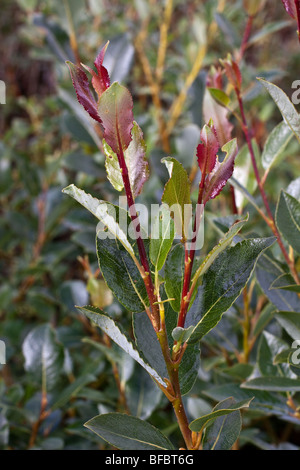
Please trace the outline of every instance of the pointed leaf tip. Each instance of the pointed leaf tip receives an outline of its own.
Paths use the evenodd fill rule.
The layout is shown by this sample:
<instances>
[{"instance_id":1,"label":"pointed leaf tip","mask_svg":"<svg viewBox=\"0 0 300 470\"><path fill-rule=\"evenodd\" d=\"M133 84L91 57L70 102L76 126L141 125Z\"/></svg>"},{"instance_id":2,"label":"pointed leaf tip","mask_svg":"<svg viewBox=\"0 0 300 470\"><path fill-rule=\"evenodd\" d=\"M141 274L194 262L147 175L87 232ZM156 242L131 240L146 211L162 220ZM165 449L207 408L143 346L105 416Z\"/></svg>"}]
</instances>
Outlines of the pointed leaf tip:
<instances>
[{"instance_id":1,"label":"pointed leaf tip","mask_svg":"<svg viewBox=\"0 0 300 470\"><path fill-rule=\"evenodd\" d=\"M206 185L203 201L205 203L210 199L217 197L233 173L234 167L234 163L236 156L238 152L237 139L233 139L223 146L222 150L227 154L222 162L217 161L208 181Z\"/></svg>"},{"instance_id":2,"label":"pointed leaf tip","mask_svg":"<svg viewBox=\"0 0 300 470\"><path fill-rule=\"evenodd\" d=\"M284 7L288 14L294 19L296 19L297 15L296 6L294 0L282 0Z\"/></svg>"},{"instance_id":3,"label":"pointed leaf tip","mask_svg":"<svg viewBox=\"0 0 300 470\"><path fill-rule=\"evenodd\" d=\"M89 114L92 118L101 124L102 122L97 110L97 105L96 101L91 92L89 86L89 82L87 76L83 70L78 66L69 61L66 61L66 65L68 66L74 88L75 89L78 101L84 108Z\"/></svg>"},{"instance_id":4,"label":"pointed leaf tip","mask_svg":"<svg viewBox=\"0 0 300 470\"><path fill-rule=\"evenodd\" d=\"M201 141L197 148L197 158L198 164L202 174L206 174L211 173L215 166L217 158L217 153L219 149L219 144L216 132L214 128L212 122L211 125L205 125L200 133L200 137Z\"/></svg>"}]
</instances>

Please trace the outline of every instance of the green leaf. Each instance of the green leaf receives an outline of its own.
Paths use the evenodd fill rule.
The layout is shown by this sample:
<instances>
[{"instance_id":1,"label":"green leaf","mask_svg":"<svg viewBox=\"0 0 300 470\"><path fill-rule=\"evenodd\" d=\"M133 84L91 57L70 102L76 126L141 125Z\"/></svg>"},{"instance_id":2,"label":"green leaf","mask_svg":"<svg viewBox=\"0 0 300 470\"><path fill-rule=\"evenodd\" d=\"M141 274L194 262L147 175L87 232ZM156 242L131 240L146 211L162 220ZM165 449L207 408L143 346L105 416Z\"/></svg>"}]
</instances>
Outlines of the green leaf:
<instances>
[{"instance_id":1,"label":"green leaf","mask_svg":"<svg viewBox=\"0 0 300 470\"><path fill-rule=\"evenodd\" d=\"M144 420L148 418L159 404L162 397L162 392L158 388L156 384L147 373L147 372L139 367L135 367L132 375L125 385L126 402L131 414L139 418Z\"/></svg>"},{"instance_id":2,"label":"green leaf","mask_svg":"<svg viewBox=\"0 0 300 470\"><path fill-rule=\"evenodd\" d=\"M178 342L182 343L187 341L189 338L192 332L194 327L192 325L187 328L177 327L172 331L172 336L175 341Z\"/></svg>"},{"instance_id":3,"label":"green leaf","mask_svg":"<svg viewBox=\"0 0 300 470\"><path fill-rule=\"evenodd\" d=\"M125 162L128 170L131 189L134 197L139 195L145 182L149 176L149 172L148 163L145 158L146 146L143 138L143 134L138 124L134 121L131 133L132 135L132 139L129 145L124 152ZM124 188L122 175L119 164L118 158L116 154L107 143L103 139L103 149L106 156L105 166L109 180L116 190L120 191Z\"/></svg>"},{"instance_id":4,"label":"green leaf","mask_svg":"<svg viewBox=\"0 0 300 470\"><path fill-rule=\"evenodd\" d=\"M167 377L167 370L159 342L158 342L156 334L145 311L140 313L133 313L133 328L136 344L140 354L151 367L154 368L161 377Z\"/></svg>"},{"instance_id":5,"label":"green leaf","mask_svg":"<svg viewBox=\"0 0 300 470\"><path fill-rule=\"evenodd\" d=\"M294 278L288 273L283 273L274 280L270 287L270 289L280 289L295 292L300 293L300 285L296 284Z\"/></svg>"},{"instance_id":6,"label":"green leaf","mask_svg":"<svg viewBox=\"0 0 300 470\"><path fill-rule=\"evenodd\" d=\"M227 108L230 103L230 99L229 97L223 90L216 88L209 87L208 89L211 95L217 102L219 104Z\"/></svg>"},{"instance_id":7,"label":"green leaf","mask_svg":"<svg viewBox=\"0 0 300 470\"><path fill-rule=\"evenodd\" d=\"M101 221L103 225L107 228L111 235L111 237L118 239L131 256L136 259L134 251L128 240L127 235L118 222L118 218L120 220L125 224L127 230L128 213L124 210L105 201L97 199L86 193L82 189L78 188L73 184L72 184L62 190L63 193L67 194L73 198L89 211L97 218Z\"/></svg>"},{"instance_id":8,"label":"green leaf","mask_svg":"<svg viewBox=\"0 0 300 470\"><path fill-rule=\"evenodd\" d=\"M22 350L25 360L25 370L34 375L37 379L41 381L43 390L48 391L54 390L61 376L64 360L64 354L63 345L57 341L55 330L51 326L50 324L44 324L39 326L38 326L28 333L22 345Z\"/></svg>"},{"instance_id":9,"label":"green leaf","mask_svg":"<svg viewBox=\"0 0 300 470\"><path fill-rule=\"evenodd\" d=\"M223 414L221 412L231 407L238 406L239 404L235 404L235 400L231 396L231 398L226 399L216 405L213 413L217 414L220 410L221 415L208 423L203 439L203 450L230 450L238 438L242 427L242 421L239 409ZM240 403L241 409L250 405L251 399L243 405L243 402Z\"/></svg>"},{"instance_id":10,"label":"green leaf","mask_svg":"<svg viewBox=\"0 0 300 470\"><path fill-rule=\"evenodd\" d=\"M286 403L286 399L280 395L271 393L263 389L259 390L253 390L242 388L240 383L228 383L220 385L214 386L208 389L203 391L204 395L216 401L220 401L223 400L230 395L233 396L236 401L240 401L255 398L251 405L251 410L261 411L268 413L272 412L273 414L280 415L285 414L289 412L289 408Z\"/></svg>"},{"instance_id":11,"label":"green leaf","mask_svg":"<svg viewBox=\"0 0 300 470\"><path fill-rule=\"evenodd\" d=\"M150 246L150 258L157 271L161 270L165 262L167 256L172 246L175 234L174 222L167 207L163 204L160 208L159 212L154 222L151 233Z\"/></svg>"},{"instance_id":12,"label":"green leaf","mask_svg":"<svg viewBox=\"0 0 300 470\"><path fill-rule=\"evenodd\" d=\"M300 391L300 379L295 379L287 377L276 377L270 376L272 377L258 377L245 382L240 387L253 390L261 390L275 392L296 392Z\"/></svg>"},{"instance_id":13,"label":"green leaf","mask_svg":"<svg viewBox=\"0 0 300 470\"><path fill-rule=\"evenodd\" d=\"M158 382L165 387L166 385L164 381L157 373L154 369L147 364L145 362L140 356L138 352L133 345L127 338L120 328L107 314L96 307L88 306L82 307L76 307L93 322L103 331L122 349L128 354L138 363Z\"/></svg>"},{"instance_id":14,"label":"green leaf","mask_svg":"<svg viewBox=\"0 0 300 470\"><path fill-rule=\"evenodd\" d=\"M296 340L300 339L300 313L288 311L284 312L280 311L282 312L279 312L275 313L275 317L280 324L291 337L295 340Z\"/></svg>"},{"instance_id":15,"label":"green leaf","mask_svg":"<svg viewBox=\"0 0 300 470\"><path fill-rule=\"evenodd\" d=\"M183 284L184 274L184 268L185 252L183 244L176 244L169 253L165 265L165 288L168 299L175 299L169 301L174 311L179 312L180 308L181 300L181 296Z\"/></svg>"},{"instance_id":16,"label":"green leaf","mask_svg":"<svg viewBox=\"0 0 300 470\"><path fill-rule=\"evenodd\" d=\"M286 192L282 190L280 194L279 200L277 205L275 217L276 223L278 228L289 244L300 254L300 202Z\"/></svg>"},{"instance_id":17,"label":"green leaf","mask_svg":"<svg viewBox=\"0 0 300 470\"><path fill-rule=\"evenodd\" d=\"M274 365L274 358L276 354L283 350L287 348L287 343L280 338L277 337L265 330L261 336L258 349L257 360L257 365L261 375L266 376L276 376L286 372L284 375L288 375L286 371L282 371L278 366Z\"/></svg>"},{"instance_id":18,"label":"green leaf","mask_svg":"<svg viewBox=\"0 0 300 470\"><path fill-rule=\"evenodd\" d=\"M279 289L271 289L273 282L281 275L286 273L280 264L280 263L273 258L270 253L265 253L259 258L256 269L256 278L261 288L269 300L276 306L278 310L285 311L300 311L300 300L296 292L287 291Z\"/></svg>"},{"instance_id":19,"label":"green leaf","mask_svg":"<svg viewBox=\"0 0 300 470\"><path fill-rule=\"evenodd\" d=\"M195 432L201 432L207 425L210 422L221 416L224 416L241 409L249 407L252 400L247 399L240 402L231 404L231 405L225 408L222 408L220 403L216 406L212 412L205 415L192 421L189 426L190 429Z\"/></svg>"},{"instance_id":20,"label":"green leaf","mask_svg":"<svg viewBox=\"0 0 300 470\"><path fill-rule=\"evenodd\" d=\"M277 86L273 84L262 78L259 78L260 83L266 88L271 96L278 107L285 121L291 130L299 141L300 143L300 122L299 115L294 106L285 93Z\"/></svg>"},{"instance_id":21,"label":"green leaf","mask_svg":"<svg viewBox=\"0 0 300 470\"><path fill-rule=\"evenodd\" d=\"M167 369L157 337L155 333L148 317L145 312L134 314L133 317L134 333L138 349L140 354L151 367L154 368L161 377L167 377ZM182 395L186 395L191 389L197 377L200 364L200 359L199 344L195 344L191 345L188 345L182 359L179 368L179 381ZM165 304L166 325L170 348L172 347L172 332L176 326L177 322L177 316L169 305Z\"/></svg>"},{"instance_id":22,"label":"green leaf","mask_svg":"<svg viewBox=\"0 0 300 470\"><path fill-rule=\"evenodd\" d=\"M104 129L104 138L107 143L115 154L119 155L123 154L131 142L132 136L131 132L133 125L133 103L131 95L128 89L116 82L114 82L107 90L102 93L98 103L98 114L100 115Z\"/></svg>"},{"instance_id":23,"label":"green leaf","mask_svg":"<svg viewBox=\"0 0 300 470\"><path fill-rule=\"evenodd\" d=\"M290 128L284 120L273 129L268 138L264 146L262 157L262 165L265 170L269 170L283 151L291 139L293 134Z\"/></svg>"},{"instance_id":24,"label":"green leaf","mask_svg":"<svg viewBox=\"0 0 300 470\"><path fill-rule=\"evenodd\" d=\"M192 343L200 340L212 329L218 324L222 316L231 306L237 298L248 281L253 271L257 259L262 252L274 243L274 237L269 238L253 239L244 240L231 247L226 248L216 259L203 276L203 293L200 299L198 312L195 320L200 318L188 342Z\"/></svg>"},{"instance_id":25,"label":"green leaf","mask_svg":"<svg viewBox=\"0 0 300 470\"><path fill-rule=\"evenodd\" d=\"M199 267L196 271L193 277L192 282L196 282L199 278L205 274L205 273L213 263L217 257L223 251L232 243L233 239L238 233L244 225L248 220L248 213L242 220L238 220L232 225L228 231L215 247L211 250Z\"/></svg>"},{"instance_id":26,"label":"green leaf","mask_svg":"<svg viewBox=\"0 0 300 470\"><path fill-rule=\"evenodd\" d=\"M162 198L162 202L168 205L175 222L175 228L178 235L186 239L187 237L191 214L184 210L186 205L191 205L190 192L190 188L191 184L187 172L179 162L174 158L168 157L161 160L166 165L170 178L165 186Z\"/></svg>"},{"instance_id":27,"label":"green leaf","mask_svg":"<svg viewBox=\"0 0 300 470\"><path fill-rule=\"evenodd\" d=\"M105 166L107 174L108 179L114 188L118 191L122 191L124 187L123 179L122 176L117 155L112 151L111 147L105 142L104 138L102 142L103 144L103 150L106 157L105 162Z\"/></svg>"},{"instance_id":28,"label":"green leaf","mask_svg":"<svg viewBox=\"0 0 300 470\"><path fill-rule=\"evenodd\" d=\"M156 428L144 421L135 417L120 413L109 413L97 416L86 422L84 426L92 431L115 447L121 450L150 450L154 451L171 450L173 447L169 440Z\"/></svg>"},{"instance_id":29,"label":"green leaf","mask_svg":"<svg viewBox=\"0 0 300 470\"><path fill-rule=\"evenodd\" d=\"M131 312L141 312L145 310L145 307L149 305L149 301L143 280L135 263L124 247L116 240L107 238L101 240L97 235L96 244L98 261L101 272L108 286L119 301L123 305Z\"/></svg>"},{"instance_id":30,"label":"green leaf","mask_svg":"<svg viewBox=\"0 0 300 470\"><path fill-rule=\"evenodd\" d=\"M96 380L95 376L91 374L84 374L76 379L59 394L59 396L58 400L54 402L54 403L51 407L51 411L53 411L59 408L61 408L70 401L70 399L76 396L82 389L84 387L88 384Z\"/></svg>"}]
</instances>

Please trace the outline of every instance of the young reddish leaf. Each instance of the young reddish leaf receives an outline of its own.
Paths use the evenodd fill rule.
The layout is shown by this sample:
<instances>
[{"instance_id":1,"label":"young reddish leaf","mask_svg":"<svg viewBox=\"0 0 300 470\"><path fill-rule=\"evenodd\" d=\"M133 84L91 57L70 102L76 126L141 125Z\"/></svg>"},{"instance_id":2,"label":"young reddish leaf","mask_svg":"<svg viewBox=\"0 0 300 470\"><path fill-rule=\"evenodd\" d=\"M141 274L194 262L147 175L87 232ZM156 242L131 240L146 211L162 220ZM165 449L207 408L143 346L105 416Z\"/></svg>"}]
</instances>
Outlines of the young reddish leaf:
<instances>
[{"instance_id":1,"label":"young reddish leaf","mask_svg":"<svg viewBox=\"0 0 300 470\"><path fill-rule=\"evenodd\" d=\"M115 81L101 96L98 105L98 112L101 117L104 130L104 139L117 156L122 155L129 145L132 139L131 131L133 126L133 101L130 93L128 89L116 82Z\"/></svg>"},{"instance_id":2,"label":"young reddish leaf","mask_svg":"<svg viewBox=\"0 0 300 470\"><path fill-rule=\"evenodd\" d=\"M237 90L241 90L242 78L240 70L238 64L232 58L230 54L228 54L227 59L223 60L219 60L223 66L225 70L226 75L231 85Z\"/></svg>"},{"instance_id":3,"label":"young reddish leaf","mask_svg":"<svg viewBox=\"0 0 300 470\"><path fill-rule=\"evenodd\" d=\"M77 98L79 102L90 115L92 118L100 123L102 123L101 119L98 113L96 101L91 92L89 86L89 82L87 77L84 71L78 66L69 61L66 62L70 71L71 76L74 88L76 92Z\"/></svg>"},{"instance_id":4,"label":"young reddish leaf","mask_svg":"<svg viewBox=\"0 0 300 470\"><path fill-rule=\"evenodd\" d=\"M205 205L207 201L216 197L221 191L225 185L228 180L232 175L234 167L234 161L238 151L237 142L235 138L222 147L222 151L226 152L226 156L222 162L217 161L215 166L213 170L206 181L204 194L203 197L203 202Z\"/></svg>"},{"instance_id":5,"label":"young reddish leaf","mask_svg":"<svg viewBox=\"0 0 300 470\"><path fill-rule=\"evenodd\" d=\"M107 47L109 43L108 41L105 46L101 50L95 60L94 64L96 68L97 73L92 69L84 64L80 64L89 71L92 75L92 84L94 88L97 93L99 99L102 94L110 85L110 80L108 72L106 68L102 65Z\"/></svg>"},{"instance_id":6,"label":"young reddish leaf","mask_svg":"<svg viewBox=\"0 0 300 470\"><path fill-rule=\"evenodd\" d=\"M197 148L197 158L199 167L203 176L204 175L211 173L215 166L217 158L217 153L219 149L219 143L216 134L216 132L213 126L205 125L200 133L200 137L201 141Z\"/></svg>"},{"instance_id":7,"label":"young reddish leaf","mask_svg":"<svg viewBox=\"0 0 300 470\"><path fill-rule=\"evenodd\" d=\"M294 0L282 0L282 2L288 14L294 19L296 19L297 15L296 7L295 2Z\"/></svg>"}]
</instances>

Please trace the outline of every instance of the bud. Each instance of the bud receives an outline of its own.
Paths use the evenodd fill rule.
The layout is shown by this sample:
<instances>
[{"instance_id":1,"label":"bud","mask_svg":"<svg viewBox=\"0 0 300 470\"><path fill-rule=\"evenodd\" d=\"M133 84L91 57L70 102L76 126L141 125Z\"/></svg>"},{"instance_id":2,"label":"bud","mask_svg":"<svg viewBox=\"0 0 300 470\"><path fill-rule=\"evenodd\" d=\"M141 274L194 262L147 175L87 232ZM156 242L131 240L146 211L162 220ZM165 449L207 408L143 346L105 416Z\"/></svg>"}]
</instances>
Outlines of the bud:
<instances>
[{"instance_id":1,"label":"bud","mask_svg":"<svg viewBox=\"0 0 300 470\"><path fill-rule=\"evenodd\" d=\"M243 5L249 16L253 16L257 14L264 6L266 2L266 0L243 0Z\"/></svg>"},{"instance_id":2,"label":"bud","mask_svg":"<svg viewBox=\"0 0 300 470\"><path fill-rule=\"evenodd\" d=\"M238 64L232 58L230 54L228 54L227 59L221 60L220 61L225 70L225 73L227 77L229 82L234 88L234 89L239 91L241 90L242 78L240 70Z\"/></svg>"}]
</instances>

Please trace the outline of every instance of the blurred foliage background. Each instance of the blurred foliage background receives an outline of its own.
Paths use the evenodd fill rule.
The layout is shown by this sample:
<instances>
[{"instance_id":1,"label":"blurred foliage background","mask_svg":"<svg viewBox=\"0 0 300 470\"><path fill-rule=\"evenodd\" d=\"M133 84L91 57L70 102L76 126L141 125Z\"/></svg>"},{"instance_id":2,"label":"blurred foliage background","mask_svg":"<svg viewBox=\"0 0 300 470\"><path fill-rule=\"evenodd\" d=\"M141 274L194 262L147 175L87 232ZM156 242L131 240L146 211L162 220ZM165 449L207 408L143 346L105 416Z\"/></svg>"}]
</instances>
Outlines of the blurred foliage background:
<instances>
[{"instance_id":1,"label":"blurred foliage background","mask_svg":"<svg viewBox=\"0 0 300 470\"><path fill-rule=\"evenodd\" d=\"M145 373L81 316L74 306L90 303L103 307L123 325L126 331L131 331L131 315L112 297L99 273L95 251L95 219L60 191L72 182L100 198L117 202L119 194L113 190L106 178L100 133L77 102L65 61L82 62L91 66L100 48L110 40L104 64L108 68L111 78L127 85L133 95L135 118L143 129L151 175L138 202L159 203L167 175L159 160L166 155L175 156L189 170L196 187L195 154L200 128L205 122L206 85L212 66L218 67L219 59L240 50L247 19L242 0L170 1L154 0L17 0L1 0L0 33L1 55L0 78L6 85L6 104L1 104L0 123L0 339L6 343L6 365L0 366L0 449L107 449L107 445L83 427L83 423L98 413L113 410L126 411L152 422L176 443L179 437L172 411L152 381ZM285 12L280 1L267 0L262 10L254 17L247 47L241 61L245 107L256 143L258 161L268 134L281 119L279 111L255 78L261 76L280 85L290 97L292 82L300 76L300 51L294 23ZM189 416L194 419L222 398L220 387L232 386L229 392L238 394L237 387L256 368L260 337L265 327L271 335L286 336L272 318L273 304L258 285L251 286L250 306L263 323L257 327L253 349L247 360L239 360L243 346L243 301L225 315L220 325L202 346L201 367L196 384L186 403ZM259 406L247 414L237 448L295 448L300 445L299 420L292 418L282 394L256 395ZM300 175L298 142L292 140L272 169L265 186L273 210L280 190ZM213 215L222 218L232 215L231 191L227 188L219 198L211 202L207 215L204 253L218 240L219 234L211 221ZM250 212L249 229L265 236L271 235L263 220L244 199L238 209ZM237 162L249 192L255 190L249 160L241 156ZM232 114L233 135L238 137L240 149L244 144L241 129Z\"/></svg>"}]
</instances>

